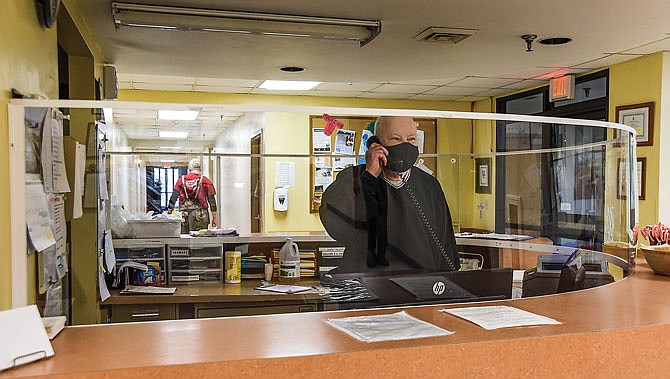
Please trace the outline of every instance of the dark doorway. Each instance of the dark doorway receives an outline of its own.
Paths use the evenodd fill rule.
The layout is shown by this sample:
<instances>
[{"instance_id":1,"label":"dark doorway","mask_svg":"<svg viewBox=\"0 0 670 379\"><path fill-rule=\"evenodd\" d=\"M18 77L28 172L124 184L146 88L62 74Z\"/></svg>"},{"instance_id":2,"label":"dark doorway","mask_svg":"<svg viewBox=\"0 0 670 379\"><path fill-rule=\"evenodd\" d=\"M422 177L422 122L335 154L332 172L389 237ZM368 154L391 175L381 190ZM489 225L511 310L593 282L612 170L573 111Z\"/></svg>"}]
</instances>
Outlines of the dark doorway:
<instances>
[{"instance_id":1,"label":"dark doorway","mask_svg":"<svg viewBox=\"0 0 670 379\"><path fill-rule=\"evenodd\" d=\"M251 207L251 221L251 233L260 233L263 227L261 210L262 180L262 164L260 156L262 149L262 131L260 133L252 137L250 141L251 159L250 181L251 195L250 201Z\"/></svg>"}]
</instances>

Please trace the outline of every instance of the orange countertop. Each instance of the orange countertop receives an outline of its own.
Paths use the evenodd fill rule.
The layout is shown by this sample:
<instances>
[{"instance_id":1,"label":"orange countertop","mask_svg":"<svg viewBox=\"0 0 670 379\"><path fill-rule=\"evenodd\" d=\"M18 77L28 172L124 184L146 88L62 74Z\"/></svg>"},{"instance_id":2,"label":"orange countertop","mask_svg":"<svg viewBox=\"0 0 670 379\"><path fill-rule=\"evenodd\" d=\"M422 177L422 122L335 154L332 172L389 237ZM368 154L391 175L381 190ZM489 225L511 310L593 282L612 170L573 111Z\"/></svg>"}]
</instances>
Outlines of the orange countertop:
<instances>
[{"instance_id":1,"label":"orange countertop","mask_svg":"<svg viewBox=\"0 0 670 379\"><path fill-rule=\"evenodd\" d=\"M100 376L112 378L136 378L140 376L194 378L212 377L297 378L309 377L328 378L450 377L490 378L494 377L585 378L643 377L662 378L670 376L670 360L666 356L670 341L670 278L652 274L646 263L640 262L633 276L609 285L577 292L533 298L487 302L486 305L509 305L556 319L561 325L523 327L488 331L466 321L438 311L443 308L476 306L480 303L403 307L412 315L456 333L450 336L377 343L360 342L325 324L323 319L396 312L399 308L260 316L68 327L52 341L56 356L1 373L0 378L45 375L73 378Z\"/></svg>"}]
</instances>

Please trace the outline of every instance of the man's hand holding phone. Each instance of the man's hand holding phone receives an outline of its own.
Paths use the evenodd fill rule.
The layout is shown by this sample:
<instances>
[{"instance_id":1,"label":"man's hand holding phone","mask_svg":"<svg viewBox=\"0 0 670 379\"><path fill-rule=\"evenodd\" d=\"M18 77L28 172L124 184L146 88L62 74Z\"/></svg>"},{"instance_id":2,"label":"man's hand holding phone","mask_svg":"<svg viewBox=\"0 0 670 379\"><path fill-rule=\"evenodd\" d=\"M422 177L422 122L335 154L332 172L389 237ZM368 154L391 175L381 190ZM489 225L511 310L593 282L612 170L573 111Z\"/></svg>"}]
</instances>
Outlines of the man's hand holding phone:
<instances>
[{"instance_id":1,"label":"man's hand holding phone","mask_svg":"<svg viewBox=\"0 0 670 379\"><path fill-rule=\"evenodd\" d=\"M387 165L387 158L388 153L387 149L377 142L373 142L369 147L366 153L366 169L369 173L375 177L379 176Z\"/></svg>"}]
</instances>

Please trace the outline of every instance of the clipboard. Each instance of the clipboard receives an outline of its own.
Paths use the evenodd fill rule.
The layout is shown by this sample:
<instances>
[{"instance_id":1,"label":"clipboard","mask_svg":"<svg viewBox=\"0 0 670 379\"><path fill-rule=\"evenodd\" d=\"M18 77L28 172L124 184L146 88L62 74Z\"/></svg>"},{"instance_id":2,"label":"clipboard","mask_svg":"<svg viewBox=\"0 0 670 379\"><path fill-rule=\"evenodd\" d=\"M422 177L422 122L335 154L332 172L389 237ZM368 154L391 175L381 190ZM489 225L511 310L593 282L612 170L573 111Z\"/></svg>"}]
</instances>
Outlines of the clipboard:
<instances>
[{"instance_id":1,"label":"clipboard","mask_svg":"<svg viewBox=\"0 0 670 379\"><path fill-rule=\"evenodd\" d=\"M3 337L3 347L0 351L0 371L1 371L49 357L55 354L36 305L30 305L30 306L17 308L4 311L0 311L0 333Z\"/></svg>"}]
</instances>

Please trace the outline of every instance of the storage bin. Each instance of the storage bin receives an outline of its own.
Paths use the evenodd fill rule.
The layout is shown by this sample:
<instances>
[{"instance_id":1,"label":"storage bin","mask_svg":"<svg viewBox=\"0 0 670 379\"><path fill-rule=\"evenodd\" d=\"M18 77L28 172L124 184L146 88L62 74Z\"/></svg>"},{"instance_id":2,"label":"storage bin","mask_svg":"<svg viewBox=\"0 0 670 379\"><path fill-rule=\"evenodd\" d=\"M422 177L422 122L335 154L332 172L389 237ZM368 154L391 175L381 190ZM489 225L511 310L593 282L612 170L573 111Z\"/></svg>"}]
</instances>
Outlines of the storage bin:
<instances>
[{"instance_id":1,"label":"storage bin","mask_svg":"<svg viewBox=\"0 0 670 379\"><path fill-rule=\"evenodd\" d=\"M133 228L136 238L146 238L169 237L180 237L181 227L181 220L162 220L129 220L128 222Z\"/></svg>"}]
</instances>

